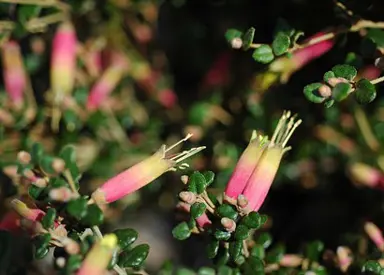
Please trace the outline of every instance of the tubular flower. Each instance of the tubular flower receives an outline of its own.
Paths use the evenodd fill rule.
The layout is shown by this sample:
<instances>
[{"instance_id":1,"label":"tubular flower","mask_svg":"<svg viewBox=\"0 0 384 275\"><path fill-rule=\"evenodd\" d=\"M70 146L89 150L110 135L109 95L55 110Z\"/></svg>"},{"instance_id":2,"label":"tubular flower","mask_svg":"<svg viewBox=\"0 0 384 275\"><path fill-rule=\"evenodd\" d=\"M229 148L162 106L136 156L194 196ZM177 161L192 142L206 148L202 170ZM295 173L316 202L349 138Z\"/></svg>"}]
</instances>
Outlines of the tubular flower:
<instances>
[{"instance_id":1,"label":"tubular flower","mask_svg":"<svg viewBox=\"0 0 384 275\"><path fill-rule=\"evenodd\" d=\"M125 196L134 192L148 184L166 172L172 170L176 170L177 167L183 169L188 165L182 161L206 148L202 147L193 148L187 151L182 152L173 156L167 156L167 153L183 142L189 139L192 136L189 134L183 139L168 148L164 145L154 154L114 177L110 179L95 191L92 195L94 201L99 204L105 204L113 202L120 199Z\"/></svg>"},{"instance_id":2,"label":"tubular flower","mask_svg":"<svg viewBox=\"0 0 384 275\"><path fill-rule=\"evenodd\" d=\"M262 137L261 135L257 135L256 131L253 131L252 136L248 145L240 157L236 165L229 181L227 185L224 193L227 200L231 199L236 200L243 191L251 175L259 161L266 147L266 137Z\"/></svg>"},{"instance_id":3,"label":"tubular flower","mask_svg":"<svg viewBox=\"0 0 384 275\"><path fill-rule=\"evenodd\" d=\"M92 247L90 251L86 256L84 260L82 265L76 275L101 275L105 274L109 264L114 252L117 247L117 236L113 234L109 234L104 236L101 240Z\"/></svg>"},{"instance_id":4,"label":"tubular flower","mask_svg":"<svg viewBox=\"0 0 384 275\"><path fill-rule=\"evenodd\" d=\"M276 174L282 158L285 152L289 151L292 147L286 147L286 145L294 131L302 121L300 120L295 121L295 116L291 117L291 113L289 112L284 112L279 122L273 135L254 170L249 179L243 192L243 194L248 200L247 208L251 211L258 211L263 203L272 184L274 178Z\"/></svg>"},{"instance_id":5,"label":"tubular flower","mask_svg":"<svg viewBox=\"0 0 384 275\"><path fill-rule=\"evenodd\" d=\"M367 222L366 224L365 222L364 229L365 231L369 237L375 244L380 251L384 252L384 239L383 235L381 231L375 224L371 222Z\"/></svg>"},{"instance_id":6,"label":"tubular flower","mask_svg":"<svg viewBox=\"0 0 384 275\"><path fill-rule=\"evenodd\" d=\"M3 73L5 89L10 98L15 105L21 105L23 102L23 94L26 87L26 76L23 62L21 54L19 45L13 41L9 41L3 45L1 53L2 53Z\"/></svg>"},{"instance_id":7,"label":"tubular flower","mask_svg":"<svg viewBox=\"0 0 384 275\"><path fill-rule=\"evenodd\" d=\"M353 180L354 180L358 183L372 188L384 188L384 177L383 173L379 170L372 167L363 163L357 162L349 166L349 173Z\"/></svg>"},{"instance_id":8,"label":"tubular flower","mask_svg":"<svg viewBox=\"0 0 384 275\"><path fill-rule=\"evenodd\" d=\"M40 221L45 214L45 212L39 209L32 209L28 207L25 203L17 199L13 199L11 203L12 207L18 214L24 218L34 222L39 221Z\"/></svg>"},{"instance_id":9,"label":"tubular flower","mask_svg":"<svg viewBox=\"0 0 384 275\"><path fill-rule=\"evenodd\" d=\"M337 259L340 269L342 272L346 272L351 264L353 259L351 255L351 252L349 248L344 246L339 246L341 247L338 247L336 252L337 254Z\"/></svg>"},{"instance_id":10,"label":"tubular flower","mask_svg":"<svg viewBox=\"0 0 384 275\"><path fill-rule=\"evenodd\" d=\"M76 34L73 25L69 22L64 22L59 26L53 39L52 53L51 60L51 88L53 92L56 96L60 97L71 92L73 88L74 84L75 77L76 59Z\"/></svg>"},{"instance_id":11,"label":"tubular flower","mask_svg":"<svg viewBox=\"0 0 384 275\"><path fill-rule=\"evenodd\" d=\"M106 70L92 88L89 95L87 102L87 109L92 110L97 109L105 101L108 96L116 87L122 78L126 69L127 63L121 60L115 60Z\"/></svg>"}]
</instances>

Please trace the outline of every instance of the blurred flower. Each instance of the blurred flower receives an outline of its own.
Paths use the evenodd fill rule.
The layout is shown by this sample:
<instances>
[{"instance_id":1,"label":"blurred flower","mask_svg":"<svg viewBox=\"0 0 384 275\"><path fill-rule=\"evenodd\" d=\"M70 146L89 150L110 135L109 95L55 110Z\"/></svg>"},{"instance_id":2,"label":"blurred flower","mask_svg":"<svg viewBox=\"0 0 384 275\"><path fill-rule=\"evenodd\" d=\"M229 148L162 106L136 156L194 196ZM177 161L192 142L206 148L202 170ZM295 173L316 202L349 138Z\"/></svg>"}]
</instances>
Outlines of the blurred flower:
<instances>
[{"instance_id":1,"label":"blurred flower","mask_svg":"<svg viewBox=\"0 0 384 275\"><path fill-rule=\"evenodd\" d=\"M45 214L45 212L39 209L34 209L30 208L23 202L17 199L13 199L11 202L12 208L22 217L27 219L31 221L40 221Z\"/></svg>"},{"instance_id":2,"label":"blurred flower","mask_svg":"<svg viewBox=\"0 0 384 275\"><path fill-rule=\"evenodd\" d=\"M3 230L8 231L14 233L19 233L22 231L20 225L20 217L16 212L12 211L6 213L0 222L0 230Z\"/></svg>"},{"instance_id":3,"label":"blurred flower","mask_svg":"<svg viewBox=\"0 0 384 275\"><path fill-rule=\"evenodd\" d=\"M293 52L291 56L285 56L278 58L269 65L268 71L262 74L257 75L254 82L253 87L256 91L265 91L273 84L277 81L279 81L282 83L287 83L292 74L299 70L313 60L318 58L326 53L331 50L335 43L334 40L328 39L315 44L304 47ZM324 32L320 32L304 41L304 46L308 42L325 34Z\"/></svg>"},{"instance_id":4,"label":"blurred flower","mask_svg":"<svg viewBox=\"0 0 384 275\"><path fill-rule=\"evenodd\" d=\"M205 76L202 83L204 89L220 86L227 84L230 76L229 67L230 69L231 54L230 56L229 52L224 52L219 55L213 63L205 75Z\"/></svg>"},{"instance_id":5,"label":"blurred flower","mask_svg":"<svg viewBox=\"0 0 384 275\"><path fill-rule=\"evenodd\" d=\"M166 172L171 170L175 170L178 165L182 170L186 165L182 161L206 148L204 147L199 147L188 150L172 156L167 156L167 153L183 142L190 138L191 135L187 135L185 138L168 148L164 145L153 155L136 164L130 168L107 181L92 194L92 198L96 203L101 204L110 203L120 199L125 196L132 193L148 184Z\"/></svg>"},{"instance_id":6,"label":"blurred flower","mask_svg":"<svg viewBox=\"0 0 384 275\"><path fill-rule=\"evenodd\" d=\"M348 171L349 169L349 173L353 180L354 180L358 183L372 188L378 187L380 188L384 188L384 175L381 171L363 163L357 162L350 165Z\"/></svg>"},{"instance_id":7,"label":"blurred flower","mask_svg":"<svg viewBox=\"0 0 384 275\"><path fill-rule=\"evenodd\" d=\"M80 268L77 273L77 275L101 275L105 274L109 264L114 252L117 247L117 239L116 235L112 234L106 235L98 242L93 246L86 256Z\"/></svg>"},{"instance_id":8,"label":"blurred flower","mask_svg":"<svg viewBox=\"0 0 384 275\"><path fill-rule=\"evenodd\" d=\"M51 88L53 93L61 98L62 96L71 92L73 88L75 79L76 67L76 34L73 25L69 22L63 22L58 28L53 39L52 49L51 64Z\"/></svg>"},{"instance_id":9,"label":"blurred flower","mask_svg":"<svg viewBox=\"0 0 384 275\"><path fill-rule=\"evenodd\" d=\"M382 232L374 223L370 222L366 222L364 226L364 229L366 233L369 237L375 244L378 249L382 252L384 252L384 238Z\"/></svg>"},{"instance_id":10,"label":"blurred flower","mask_svg":"<svg viewBox=\"0 0 384 275\"><path fill-rule=\"evenodd\" d=\"M247 208L251 211L258 211L265 199L268 193L276 174L283 156L285 152L289 151L292 147L286 147L286 145L294 131L302 121L300 120L295 121L295 116L291 117L291 113L288 111L283 114L277 125L273 135L254 170L250 177L242 194L248 199L248 203Z\"/></svg>"},{"instance_id":11,"label":"blurred flower","mask_svg":"<svg viewBox=\"0 0 384 275\"><path fill-rule=\"evenodd\" d=\"M352 258L350 249L347 247L341 246L337 248L337 258L339 266L342 272L346 272L351 264L353 259Z\"/></svg>"},{"instance_id":12,"label":"blurred flower","mask_svg":"<svg viewBox=\"0 0 384 275\"><path fill-rule=\"evenodd\" d=\"M279 263L281 266L288 267L296 267L300 265L303 261L303 257L299 255L293 254L286 254L284 255L283 255Z\"/></svg>"},{"instance_id":13,"label":"blurred flower","mask_svg":"<svg viewBox=\"0 0 384 275\"><path fill-rule=\"evenodd\" d=\"M122 55L119 59L117 56L104 72L99 79L92 88L89 94L87 102L87 110L94 110L100 107L117 86L123 77L124 73L127 69L128 64Z\"/></svg>"},{"instance_id":14,"label":"blurred flower","mask_svg":"<svg viewBox=\"0 0 384 275\"><path fill-rule=\"evenodd\" d=\"M14 41L9 41L4 43L1 50L2 55L3 73L5 89L9 96L12 102L16 106L21 106L23 102L23 94L27 83L24 65L19 45Z\"/></svg>"},{"instance_id":15,"label":"blurred flower","mask_svg":"<svg viewBox=\"0 0 384 275\"><path fill-rule=\"evenodd\" d=\"M256 131L253 131L252 136L249 143L247 147L242 154L236 165L229 181L224 192L227 199L232 199L236 200L243 191L251 175L258 163L266 147L267 137L262 137L261 135L257 135Z\"/></svg>"}]
</instances>

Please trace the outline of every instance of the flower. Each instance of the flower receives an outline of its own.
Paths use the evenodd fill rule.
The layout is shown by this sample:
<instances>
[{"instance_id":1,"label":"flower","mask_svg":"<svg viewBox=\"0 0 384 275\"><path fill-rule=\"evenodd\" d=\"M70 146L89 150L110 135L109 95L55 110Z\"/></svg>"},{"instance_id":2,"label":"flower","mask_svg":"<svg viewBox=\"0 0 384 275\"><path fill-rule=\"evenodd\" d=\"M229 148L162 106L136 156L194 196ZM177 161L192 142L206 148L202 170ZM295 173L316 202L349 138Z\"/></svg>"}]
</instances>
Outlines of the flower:
<instances>
[{"instance_id":1,"label":"flower","mask_svg":"<svg viewBox=\"0 0 384 275\"><path fill-rule=\"evenodd\" d=\"M58 28L53 39L52 53L51 60L51 88L53 92L56 96L60 97L71 92L73 88L74 84L76 70L76 34L73 25L69 22L63 22Z\"/></svg>"},{"instance_id":2,"label":"flower","mask_svg":"<svg viewBox=\"0 0 384 275\"><path fill-rule=\"evenodd\" d=\"M122 78L127 68L127 62L121 58L115 58L111 64L104 72L99 79L92 88L88 97L87 104L87 109L92 110L97 109L107 98L110 93L112 93Z\"/></svg>"},{"instance_id":3,"label":"flower","mask_svg":"<svg viewBox=\"0 0 384 275\"><path fill-rule=\"evenodd\" d=\"M13 103L17 106L20 106L23 102L23 94L27 83L25 71L19 45L13 41L9 41L4 43L1 53L2 53L3 73L5 89Z\"/></svg>"},{"instance_id":4,"label":"flower","mask_svg":"<svg viewBox=\"0 0 384 275\"><path fill-rule=\"evenodd\" d=\"M23 202L17 199L13 199L11 202L12 208L22 217L31 221L35 221L33 222L39 221L42 219L45 214L45 212L39 209L34 209L30 208Z\"/></svg>"},{"instance_id":5,"label":"flower","mask_svg":"<svg viewBox=\"0 0 384 275\"><path fill-rule=\"evenodd\" d=\"M300 120L295 121L295 116L291 117L291 113L287 110L282 116L271 139L268 143L261 157L247 182L244 190L242 193L248 201L247 209L251 211L258 211L265 199L268 193L278 169L282 158L285 152L289 151L292 147L286 147L286 145L294 131L299 126L302 121Z\"/></svg>"},{"instance_id":6,"label":"flower","mask_svg":"<svg viewBox=\"0 0 384 275\"><path fill-rule=\"evenodd\" d=\"M77 273L77 275L86 275L90 274L95 275L100 275L105 274L106 270L107 269L114 252L117 247L118 241L116 235L112 234L107 234L98 242L93 246L86 256L80 268Z\"/></svg>"},{"instance_id":7,"label":"flower","mask_svg":"<svg viewBox=\"0 0 384 275\"><path fill-rule=\"evenodd\" d=\"M370 222L366 222L364 226L364 229L367 234L369 237L375 244L380 251L384 252L384 238L382 232L374 223Z\"/></svg>"},{"instance_id":8,"label":"flower","mask_svg":"<svg viewBox=\"0 0 384 275\"><path fill-rule=\"evenodd\" d=\"M183 170L187 164L181 162L204 149L205 147L201 147L193 148L170 157L167 153L183 142L189 139L192 136L189 134L183 139L168 148L164 145L155 153L151 156L138 163L107 181L92 194L92 197L95 202L99 204L105 204L113 202L120 199L125 196L132 193L148 184L166 172L172 170L176 170L176 166Z\"/></svg>"},{"instance_id":9,"label":"flower","mask_svg":"<svg viewBox=\"0 0 384 275\"><path fill-rule=\"evenodd\" d=\"M384 188L384 174L379 170L366 164L358 162L354 163L349 166L349 173L353 180L360 184L373 188L377 187L378 188Z\"/></svg>"},{"instance_id":10,"label":"flower","mask_svg":"<svg viewBox=\"0 0 384 275\"><path fill-rule=\"evenodd\" d=\"M252 136L248 145L240 157L236 165L229 181L224 192L227 201L232 199L236 200L243 191L251 175L259 161L266 147L266 137L262 137L261 135L257 135L256 131L253 131Z\"/></svg>"}]
</instances>

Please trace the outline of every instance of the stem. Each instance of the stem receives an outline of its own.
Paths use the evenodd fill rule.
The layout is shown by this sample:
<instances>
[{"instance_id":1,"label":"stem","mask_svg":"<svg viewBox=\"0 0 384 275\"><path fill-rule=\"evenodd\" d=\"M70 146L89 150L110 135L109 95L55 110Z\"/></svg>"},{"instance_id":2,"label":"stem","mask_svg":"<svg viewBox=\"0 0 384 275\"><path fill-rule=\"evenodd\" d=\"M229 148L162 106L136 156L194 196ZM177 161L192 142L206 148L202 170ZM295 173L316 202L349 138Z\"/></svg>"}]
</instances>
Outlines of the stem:
<instances>
[{"instance_id":1,"label":"stem","mask_svg":"<svg viewBox=\"0 0 384 275\"><path fill-rule=\"evenodd\" d=\"M374 85L380 83L384 81L384 76L381 77L373 80L370 82Z\"/></svg>"},{"instance_id":2,"label":"stem","mask_svg":"<svg viewBox=\"0 0 384 275\"><path fill-rule=\"evenodd\" d=\"M69 170L68 169L64 171L64 175L68 182L70 186L70 187L75 194L78 195L79 195L79 193L75 186L75 184L71 174Z\"/></svg>"},{"instance_id":3,"label":"stem","mask_svg":"<svg viewBox=\"0 0 384 275\"><path fill-rule=\"evenodd\" d=\"M377 151L380 147L380 145L373 132L370 126L367 118L365 114L360 107L356 107L355 110L355 117L358 127L359 127L365 141L369 148L373 151Z\"/></svg>"}]
</instances>

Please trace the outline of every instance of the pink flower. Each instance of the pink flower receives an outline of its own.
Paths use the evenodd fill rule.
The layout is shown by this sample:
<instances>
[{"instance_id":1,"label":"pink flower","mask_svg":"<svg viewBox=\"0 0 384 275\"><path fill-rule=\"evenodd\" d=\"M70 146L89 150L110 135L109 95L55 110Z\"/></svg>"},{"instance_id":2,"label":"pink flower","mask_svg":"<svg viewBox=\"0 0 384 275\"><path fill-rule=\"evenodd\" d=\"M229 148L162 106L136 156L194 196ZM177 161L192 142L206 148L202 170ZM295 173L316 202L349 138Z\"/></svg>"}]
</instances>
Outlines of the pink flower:
<instances>
[{"instance_id":1,"label":"pink flower","mask_svg":"<svg viewBox=\"0 0 384 275\"><path fill-rule=\"evenodd\" d=\"M99 204L104 204L113 202L120 199L125 196L134 192L148 184L166 172L171 170L175 170L177 165L181 167L186 165L180 162L206 148L202 147L193 148L187 151L182 152L173 156L167 156L167 153L181 143L192 136L188 134L185 138L168 148L164 145L154 154L114 177L110 179L95 191L92 195L94 201Z\"/></svg>"},{"instance_id":2,"label":"pink flower","mask_svg":"<svg viewBox=\"0 0 384 275\"><path fill-rule=\"evenodd\" d=\"M349 173L353 180L354 180L359 184L360 184L373 188L384 188L384 175L381 171L363 163L357 162L349 166Z\"/></svg>"},{"instance_id":3,"label":"pink flower","mask_svg":"<svg viewBox=\"0 0 384 275\"><path fill-rule=\"evenodd\" d=\"M123 59L117 60L115 59L111 64L104 72L100 78L95 84L92 88L88 97L87 104L87 110L94 110L100 107L117 86L123 77L124 73L127 68L127 63Z\"/></svg>"},{"instance_id":4,"label":"pink flower","mask_svg":"<svg viewBox=\"0 0 384 275\"><path fill-rule=\"evenodd\" d=\"M250 177L258 163L266 147L266 138L259 135L257 135L256 131L253 131L251 139L247 147L242 154L236 165L229 181L224 192L226 199L231 199L236 200L243 191Z\"/></svg>"},{"instance_id":5,"label":"pink flower","mask_svg":"<svg viewBox=\"0 0 384 275\"><path fill-rule=\"evenodd\" d=\"M13 209L22 217L31 221L38 222L36 221L41 221L45 214L45 212L40 209L34 209L30 208L23 202L17 199L13 199L11 203Z\"/></svg>"},{"instance_id":6,"label":"pink flower","mask_svg":"<svg viewBox=\"0 0 384 275\"><path fill-rule=\"evenodd\" d=\"M11 211L6 213L0 222L0 230L3 230L18 234L22 232L20 225L20 216L16 213L13 211Z\"/></svg>"},{"instance_id":7,"label":"pink flower","mask_svg":"<svg viewBox=\"0 0 384 275\"><path fill-rule=\"evenodd\" d=\"M55 95L62 96L71 92L73 88L75 79L76 67L76 34L73 25L69 22L64 22L59 26L53 39L51 62L51 87L52 91Z\"/></svg>"},{"instance_id":8,"label":"pink flower","mask_svg":"<svg viewBox=\"0 0 384 275\"><path fill-rule=\"evenodd\" d=\"M367 222L366 224L365 222L364 229L365 231L369 237L375 244L378 249L382 252L384 252L384 238L382 232L375 224L371 222Z\"/></svg>"},{"instance_id":9,"label":"pink flower","mask_svg":"<svg viewBox=\"0 0 384 275\"><path fill-rule=\"evenodd\" d=\"M109 264L114 252L117 248L117 239L116 235L112 234L106 235L98 242L93 246L86 256L80 268L77 273L77 275L101 275L105 274Z\"/></svg>"},{"instance_id":10,"label":"pink flower","mask_svg":"<svg viewBox=\"0 0 384 275\"><path fill-rule=\"evenodd\" d=\"M266 90L277 81L279 81L284 84L287 83L292 74L299 70L312 61L320 57L326 53L331 50L335 43L333 39L328 39L312 45L297 50L293 52L291 57L283 56L273 61L269 66L268 71L262 74L257 75L253 85L255 90L264 91ZM304 44L309 41L319 37L325 34L324 32L319 32L302 43Z\"/></svg>"},{"instance_id":11,"label":"pink flower","mask_svg":"<svg viewBox=\"0 0 384 275\"><path fill-rule=\"evenodd\" d=\"M276 174L283 156L285 152L289 151L292 147L286 147L286 145L294 131L301 122L301 120L295 121L295 116L291 117L291 113L289 111L284 113L280 120L272 137L262 155L259 161L247 182L245 189L242 193L248 201L247 208L251 211L258 211L262 205L268 193Z\"/></svg>"},{"instance_id":12,"label":"pink flower","mask_svg":"<svg viewBox=\"0 0 384 275\"><path fill-rule=\"evenodd\" d=\"M346 272L351 264L352 264L353 259L351 255L352 254L349 248L344 246L339 246L337 249L336 254L337 252L337 259L340 269L342 272Z\"/></svg>"},{"instance_id":13,"label":"pink flower","mask_svg":"<svg viewBox=\"0 0 384 275\"><path fill-rule=\"evenodd\" d=\"M27 83L25 71L21 53L19 45L13 41L8 41L3 45L2 50L3 75L4 79L5 89L13 103L20 106L23 102L23 94Z\"/></svg>"},{"instance_id":14,"label":"pink flower","mask_svg":"<svg viewBox=\"0 0 384 275\"><path fill-rule=\"evenodd\" d=\"M206 74L204 79L203 80L202 84L204 88L209 88L218 86L222 86L228 83L229 78L230 74L229 70L230 66L231 57L228 51L220 54L214 62L211 67Z\"/></svg>"}]
</instances>

